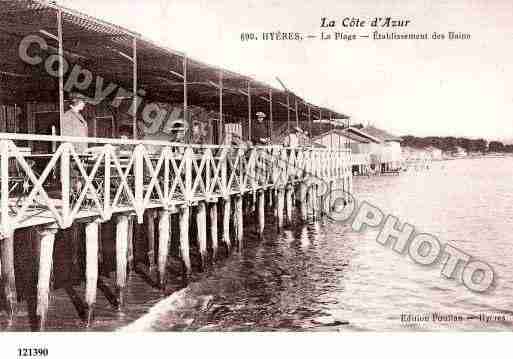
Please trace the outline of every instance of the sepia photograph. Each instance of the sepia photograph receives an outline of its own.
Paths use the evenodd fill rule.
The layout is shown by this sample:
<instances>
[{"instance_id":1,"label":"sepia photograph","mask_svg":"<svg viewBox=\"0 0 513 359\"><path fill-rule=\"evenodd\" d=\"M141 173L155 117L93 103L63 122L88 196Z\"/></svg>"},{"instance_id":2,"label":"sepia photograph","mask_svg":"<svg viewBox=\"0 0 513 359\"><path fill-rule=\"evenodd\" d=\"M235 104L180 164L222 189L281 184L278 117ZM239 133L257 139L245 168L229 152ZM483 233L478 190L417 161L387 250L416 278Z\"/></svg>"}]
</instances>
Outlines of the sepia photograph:
<instances>
[{"instance_id":1,"label":"sepia photograph","mask_svg":"<svg viewBox=\"0 0 513 359\"><path fill-rule=\"evenodd\" d=\"M512 333L513 321L513 3L505 0L366 0L362 1L222 0L0 0L0 339L18 338L0 357L69 357L57 352L64 334L77 344L99 335L139 345L134 333L175 335L184 331L193 344L198 332L229 335L244 332L246 345L268 333L295 333L286 342L301 342L318 335L338 341L358 333L434 334L471 333L468 342L483 332ZM55 341L34 345L35 332L53 333Z\"/></svg>"}]
</instances>

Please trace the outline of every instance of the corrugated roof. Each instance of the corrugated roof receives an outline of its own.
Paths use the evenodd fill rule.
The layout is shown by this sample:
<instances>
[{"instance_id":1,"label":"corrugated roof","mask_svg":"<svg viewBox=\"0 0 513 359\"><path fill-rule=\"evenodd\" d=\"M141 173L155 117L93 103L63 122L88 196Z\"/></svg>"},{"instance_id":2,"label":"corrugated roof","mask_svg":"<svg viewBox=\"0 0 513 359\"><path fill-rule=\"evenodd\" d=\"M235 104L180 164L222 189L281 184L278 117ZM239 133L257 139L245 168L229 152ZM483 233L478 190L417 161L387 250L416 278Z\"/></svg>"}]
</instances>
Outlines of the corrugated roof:
<instances>
[{"instance_id":1,"label":"corrugated roof","mask_svg":"<svg viewBox=\"0 0 513 359\"><path fill-rule=\"evenodd\" d=\"M132 89L132 68L130 60L133 40L137 43L138 86L158 99L163 100L170 98L181 100L183 95L182 82L184 53L158 45L138 33L52 2L33 0L0 0L0 71L11 78L27 76L40 78L46 74L36 72L20 60L15 51L20 40L31 33L43 36L51 48L51 52L55 53L57 45L55 38L57 34L57 12L61 10L63 21L63 44L66 59L73 63L87 64L87 69L127 89ZM224 102L223 108L226 113L235 116L247 113L247 97L243 94L247 87L247 82L251 81L252 106L255 113L269 108L267 97L269 90L273 91L274 107L274 122L285 121L287 109L277 102L285 102L287 92L272 87L248 76L214 66L191 58L187 58L188 71L187 76L189 102L212 109L219 105L218 77L222 71L224 80L223 98ZM325 116L336 118L348 118L348 116L326 108L321 108ZM18 82L14 81L6 87L23 86ZM301 110L302 120L306 120L305 113ZM304 105L306 101L299 100ZM320 108L313 105L314 109Z\"/></svg>"},{"instance_id":2,"label":"corrugated roof","mask_svg":"<svg viewBox=\"0 0 513 359\"><path fill-rule=\"evenodd\" d=\"M364 129L360 129L353 127L348 127L350 128L346 129L348 132L353 133L357 135L368 139L372 142L377 143L382 143L383 141L379 138L375 137L372 135L364 131L362 130Z\"/></svg>"},{"instance_id":3,"label":"corrugated roof","mask_svg":"<svg viewBox=\"0 0 513 359\"><path fill-rule=\"evenodd\" d=\"M352 140L355 141L363 143L370 143L370 142L366 137L347 131L347 129L334 129L320 134L313 138L314 141L326 136L328 136L332 134L335 134Z\"/></svg>"},{"instance_id":4,"label":"corrugated roof","mask_svg":"<svg viewBox=\"0 0 513 359\"><path fill-rule=\"evenodd\" d=\"M367 126L362 129L362 131L370 135L380 139L383 141L396 141L400 142L401 138L397 136L391 134L384 130L377 128L373 126Z\"/></svg>"}]
</instances>

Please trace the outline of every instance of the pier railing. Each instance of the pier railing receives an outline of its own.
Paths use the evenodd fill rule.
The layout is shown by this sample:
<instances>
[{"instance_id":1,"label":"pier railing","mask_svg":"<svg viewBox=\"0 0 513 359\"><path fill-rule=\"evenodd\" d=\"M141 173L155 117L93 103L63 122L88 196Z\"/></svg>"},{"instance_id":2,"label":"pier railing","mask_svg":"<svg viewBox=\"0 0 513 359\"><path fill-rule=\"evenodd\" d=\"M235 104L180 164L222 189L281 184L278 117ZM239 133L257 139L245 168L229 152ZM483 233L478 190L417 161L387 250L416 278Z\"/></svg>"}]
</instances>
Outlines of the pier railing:
<instances>
[{"instance_id":1,"label":"pier railing","mask_svg":"<svg viewBox=\"0 0 513 359\"><path fill-rule=\"evenodd\" d=\"M316 179L327 180L351 175L349 151L343 150L330 150L305 147L262 146L242 147L207 145L187 145L162 141L142 141L15 134L2 133L0 137L0 208L1 232L8 233L18 228L47 223L56 222L60 228L70 227L75 220L96 216L108 221L115 212L134 212L140 222L147 208L160 208L171 209L199 201L214 201L234 194L274 187L284 187L295 182ZM52 148L51 153L33 153L28 147L20 146L21 141L26 144L42 143L45 145L31 148ZM87 143L87 151L77 151Z\"/></svg>"}]
</instances>

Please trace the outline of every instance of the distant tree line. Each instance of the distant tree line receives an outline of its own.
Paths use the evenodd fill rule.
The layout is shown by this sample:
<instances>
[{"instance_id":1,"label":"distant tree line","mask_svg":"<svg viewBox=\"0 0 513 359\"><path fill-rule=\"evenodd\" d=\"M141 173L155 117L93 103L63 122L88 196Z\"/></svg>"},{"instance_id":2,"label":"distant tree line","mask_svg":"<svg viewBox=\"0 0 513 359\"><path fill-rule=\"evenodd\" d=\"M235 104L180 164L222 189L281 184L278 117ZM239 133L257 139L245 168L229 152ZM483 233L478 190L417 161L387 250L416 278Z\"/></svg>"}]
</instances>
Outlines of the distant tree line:
<instances>
[{"instance_id":1,"label":"distant tree line","mask_svg":"<svg viewBox=\"0 0 513 359\"><path fill-rule=\"evenodd\" d=\"M482 139L470 139L462 137L439 137L435 136L427 137L417 137L409 135L402 137L401 145L416 148L425 148L431 146L441 149L442 151L451 153L456 151L456 147L460 147L464 149L468 152L506 152L513 153L513 145L505 145L499 141L492 141L488 144L486 140Z\"/></svg>"}]
</instances>

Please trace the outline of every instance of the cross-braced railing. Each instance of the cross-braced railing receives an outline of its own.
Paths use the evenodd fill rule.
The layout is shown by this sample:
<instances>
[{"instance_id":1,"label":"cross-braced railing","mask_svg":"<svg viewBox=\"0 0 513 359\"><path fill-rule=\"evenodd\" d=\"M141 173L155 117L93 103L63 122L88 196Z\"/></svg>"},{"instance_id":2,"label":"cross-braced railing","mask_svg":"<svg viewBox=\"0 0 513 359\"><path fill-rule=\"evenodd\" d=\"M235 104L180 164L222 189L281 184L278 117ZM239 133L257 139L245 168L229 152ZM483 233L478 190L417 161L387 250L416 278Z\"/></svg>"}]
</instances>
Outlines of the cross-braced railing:
<instances>
[{"instance_id":1,"label":"cross-braced railing","mask_svg":"<svg viewBox=\"0 0 513 359\"><path fill-rule=\"evenodd\" d=\"M329 180L350 175L350 161L349 152L344 150L335 151L313 148L289 148L281 146L265 146L243 147L204 145L187 145L162 141L142 141L13 134L2 133L0 137L0 222L2 234L17 228L46 223L56 222L61 228L67 228L78 219L95 216L108 221L114 213L133 211L141 222L145 210L149 208L171 208L203 200L208 201L234 194L274 187L280 188L300 181L320 179ZM18 146L17 141L43 142L53 149L50 153L31 153L30 148ZM77 151L87 142L89 147L85 152Z\"/></svg>"}]
</instances>

